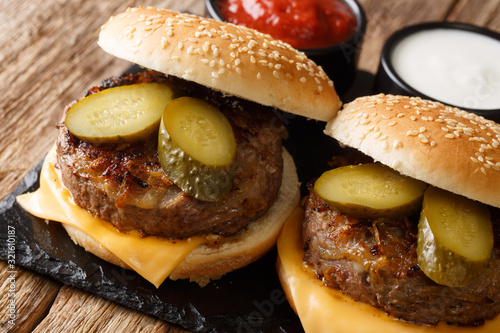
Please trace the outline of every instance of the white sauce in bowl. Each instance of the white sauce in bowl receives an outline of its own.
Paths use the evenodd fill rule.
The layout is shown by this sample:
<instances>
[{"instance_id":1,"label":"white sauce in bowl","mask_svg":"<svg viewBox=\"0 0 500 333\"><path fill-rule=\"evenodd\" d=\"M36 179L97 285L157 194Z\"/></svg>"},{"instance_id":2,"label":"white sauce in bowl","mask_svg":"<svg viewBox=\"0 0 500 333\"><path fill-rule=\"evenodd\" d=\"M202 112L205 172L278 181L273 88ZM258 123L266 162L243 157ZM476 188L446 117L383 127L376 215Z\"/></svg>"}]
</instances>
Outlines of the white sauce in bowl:
<instances>
[{"instance_id":1,"label":"white sauce in bowl","mask_svg":"<svg viewBox=\"0 0 500 333\"><path fill-rule=\"evenodd\" d=\"M476 33L467 31L450 29L431 29L415 33L405 38L395 46L391 56L392 63L397 74L409 85L418 91L436 100L457 106L475 109L500 109L500 41L493 38Z\"/></svg>"}]
</instances>

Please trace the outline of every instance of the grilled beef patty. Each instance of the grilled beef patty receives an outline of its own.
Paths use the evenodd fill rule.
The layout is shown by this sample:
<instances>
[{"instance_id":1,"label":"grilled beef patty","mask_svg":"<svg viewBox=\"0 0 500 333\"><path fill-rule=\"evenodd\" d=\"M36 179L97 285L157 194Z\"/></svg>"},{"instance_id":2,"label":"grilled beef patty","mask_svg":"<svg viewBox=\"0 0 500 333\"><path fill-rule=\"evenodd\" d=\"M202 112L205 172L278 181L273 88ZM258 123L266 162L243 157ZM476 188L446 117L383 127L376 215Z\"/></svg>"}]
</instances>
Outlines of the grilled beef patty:
<instances>
[{"instance_id":1,"label":"grilled beef patty","mask_svg":"<svg viewBox=\"0 0 500 333\"><path fill-rule=\"evenodd\" d=\"M141 142L115 144L94 144L82 141L71 134L62 121L59 125L59 134L57 144L58 163L64 183L78 205L88 210L94 215L112 223L120 231L138 230L144 235L152 235L169 238L185 238L196 235L211 233L225 236L234 234L253 220L263 215L276 199L281 184L282 170L282 127L279 119L271 109L233 97L229 97L197 84L150 71L105 79L100 86L88 90L87 95L116 86L145 82L167 82L178 95L187 95L205 100L225 114L232 126L238 147L236 157L238 165L233 186L228 195L216 202L203 202L185 194L169 179L159 164L157 148L157 134Z\"/></svg>"},{"instance_id":2,"label":"grilled beef patty","mask_svg":"<svg viewBox=\"0 0 500 333\"><path fill-rule=\"evenodd\" d=\"M443 286L432 281L420 270L417 260L417 234L418 216L408 218L392 219L381 218L372 220L350 217L330 208L314 191L310 184L310 193L306 206L306 216L303 227L303 239L306 253L304 259L314 270L327 286L341 291L355 300L370 304L398 318L415 323L436 324L441 321L451 324L469 326L483 325L485 319L491 319L500 312L500 209L492 208L495 242L490 261L483 275L471 285L458 288Z\"/></svg>"}]
</instances>

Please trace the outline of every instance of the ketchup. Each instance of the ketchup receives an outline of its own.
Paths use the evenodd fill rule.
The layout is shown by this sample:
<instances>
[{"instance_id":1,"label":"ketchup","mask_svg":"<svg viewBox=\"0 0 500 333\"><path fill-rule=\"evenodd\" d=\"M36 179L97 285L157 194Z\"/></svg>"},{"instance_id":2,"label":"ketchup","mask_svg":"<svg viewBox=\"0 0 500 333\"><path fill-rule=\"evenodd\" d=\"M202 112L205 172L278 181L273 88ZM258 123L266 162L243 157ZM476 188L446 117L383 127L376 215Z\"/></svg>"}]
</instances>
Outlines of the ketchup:
<instances>
[{"instance_id":1,"label":"ketchup","mask_svg":"<svg viewBox=\"0 0 500 333\"><path fill-rule=\"evenodd\" d=\"M275 38L286 42L296 48L303 49L319 48L335 44L344 41L352 35L356 27L356 18L347 5L340 0L219 0L218 5L224 19L229 22L246 26L271 35Z\"/></svg>"}]
</instances>

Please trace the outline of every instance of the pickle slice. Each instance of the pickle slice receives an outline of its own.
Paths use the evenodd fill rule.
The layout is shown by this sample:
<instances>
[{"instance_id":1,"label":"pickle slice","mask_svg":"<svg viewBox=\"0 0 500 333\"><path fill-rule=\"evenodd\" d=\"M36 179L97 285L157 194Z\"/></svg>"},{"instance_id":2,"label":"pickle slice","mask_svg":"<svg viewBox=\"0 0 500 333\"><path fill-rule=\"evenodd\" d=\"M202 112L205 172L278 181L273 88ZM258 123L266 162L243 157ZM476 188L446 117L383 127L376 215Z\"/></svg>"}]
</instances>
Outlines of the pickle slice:
<instances>
[{"instance_id":1,"label":"pickle slice","mask_svg":"<svg viewBox=\"0 0 500 333\"><path fill-rule=\"evenodd\" d=\"M110 88L88 96L75 103L69 110L66 116L65 123L70 132L80 139L88 142L99 143L109 143L130 142L143 140L157 131L162 114L166 106L172 99L173 94L171 88L164 84L150 83L135 84Z\"/></svg>"},{"instance_id":2,"label":"pickle slice","mask_svg":"<svg viewBox=\"0 0 500 333\"><path fill-rule=\"evenodd\" d=\"M430 186L424 194L423 207L418 227L418 235L417 252L419 265L424 273L436 283L453 287L467 286L480 276L487 264L492 250L494 241L489 209L483 204L461 196Z\"/></svg>"},{"instance_id":3,"label":"pickle slice","mask_svg":"<svg viewBox=\"0 0 500 333\"><path fill-rule=\"evenodd\" d=\"M236 168L235 156L236 152L236 142L232 128L226 117L218 110L209 104L199 99L188 97L181 97L169 103L165 109L160 125L158 148L160 163L162 167L172 181L187 194L204 201L216 201L228 193L232 187L234 175Z\"/></svg>"},{"instance_id":4,"label":"pickle slice","mask_svg":"<svg viewBox=\"0 0 500 333\"><path fill-rule=\"evenodd\" d=\"M327 171L321 175L315 183L314 189L327 204L345 214L358 217L368 218L391 217L405 216L417 212L420 208L423 195L427 184L423 182L407 177L388 167L379 163L362 164L346 166Z\"/></svg>"}]
</instances>

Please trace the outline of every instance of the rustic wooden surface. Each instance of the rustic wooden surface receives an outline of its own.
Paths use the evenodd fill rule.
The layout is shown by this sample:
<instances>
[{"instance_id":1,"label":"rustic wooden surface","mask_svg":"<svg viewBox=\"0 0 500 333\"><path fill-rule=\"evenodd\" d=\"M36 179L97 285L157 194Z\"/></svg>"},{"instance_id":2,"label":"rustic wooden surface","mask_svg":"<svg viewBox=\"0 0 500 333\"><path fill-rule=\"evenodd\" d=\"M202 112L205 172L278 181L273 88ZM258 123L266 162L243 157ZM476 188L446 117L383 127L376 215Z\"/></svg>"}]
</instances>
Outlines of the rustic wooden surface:
<instances>
[{"instance_id":1,"label":"rustic wooden surface","mask_svg":"<svg viewBox=\"0 0 500 333\"><path fill-rule=\"evenodd\" d=\"M23 177L41 158L52 144L56 134L54 126L66 104L104 77L121 73L130 65L126 62L109 56L99 49L96 43L99 28L110 15L120 12L129 6L152 5L200 14L205 14L204 0L121 1L101 0L71 1L67 0L30 0L18 1L0 0L0 196L0 200L16 187ZM16 308L17 319L14 326L8 323L9 282L7 278L12 271L4 262L0 262L0 332L62 332L186 332L180 328L128 309L79 290L59 284L50 279L17 267L15 268ZM428 21L444 20L465 22L487 27L500 32L500 0L385 0L359 0L366 12L369 21L358 68L372 73L376 72L383 43L388 36L396 30L406 25Z\"/></svg>"}]
</instances>

